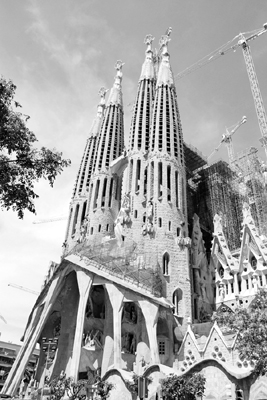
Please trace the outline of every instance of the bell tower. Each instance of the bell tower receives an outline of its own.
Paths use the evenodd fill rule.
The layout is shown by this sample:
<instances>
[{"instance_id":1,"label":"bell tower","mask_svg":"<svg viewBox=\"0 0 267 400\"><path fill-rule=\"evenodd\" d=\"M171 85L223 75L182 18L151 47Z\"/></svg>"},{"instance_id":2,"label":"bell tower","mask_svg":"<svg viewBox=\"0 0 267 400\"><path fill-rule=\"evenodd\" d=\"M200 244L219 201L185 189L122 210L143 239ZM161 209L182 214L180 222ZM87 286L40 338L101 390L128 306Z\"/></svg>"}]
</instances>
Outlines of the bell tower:
<instances>
[{"instance_id":1,"label":"bell tower","mask_svg":"<svg viewBox=\"0 0 267 400\"><path fill-rule=\"evenodd\" d=\"M143 265L152 266L161 268L164 278L164 295L176 305L175 311L178 316L184 318L191 317L191 294L188 253L189 239L187 239L186 191L186 175L184 161L182 127L179 112L173 74L171 68L168 47L171 32L171 28L160 39L158 55L153 54L152 47L153 36L148 35L145 40L147 47L145 61L142 68L132 119L129 147L128 184L127 188L130 193L131 213L131 227L128 231L127 237L136 242L143 259Z\"/></svg>"}]
</instances>

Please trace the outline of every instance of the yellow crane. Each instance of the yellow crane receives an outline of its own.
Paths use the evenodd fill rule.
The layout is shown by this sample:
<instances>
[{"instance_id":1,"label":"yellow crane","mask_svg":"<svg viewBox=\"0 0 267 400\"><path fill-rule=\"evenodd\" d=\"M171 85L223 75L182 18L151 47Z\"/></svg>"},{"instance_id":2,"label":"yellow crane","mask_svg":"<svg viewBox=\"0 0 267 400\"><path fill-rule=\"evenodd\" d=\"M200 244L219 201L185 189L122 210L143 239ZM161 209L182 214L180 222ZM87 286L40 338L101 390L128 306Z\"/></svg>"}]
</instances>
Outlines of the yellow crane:
<instances>
[{"instance_id":1,"label":"yellow crane","mask_svg":"<svg viewBox=\"0 0 267 400\"><path fill-rule=\"evenodd\" d=\"M230 165L234 160L234 151L233 147L232 138L233 135L241 125L245 123L247 120L246 116L243 116L241 120L239 122L232 126L228 128L226 128L226 132L222 135L222 138L219 144L207 158L207 159L209 163L210 158L217 152L223 143L225 143L227 148L229 160Z\"/></svg>"},{"instance_id":2,"label":"yellow crane","mask_svg":"<svg viewBox=\"0 0 267 400\"><path fill-rule=\"evenodd\" d=\"M253 97L257 116L262 137L260 141L264 149L267 157L267 120L263 100L261 94L253 60L250 49L249 44L250 41L254 40L263 34L267 32L267 23L265 23L262 28L256 30L251 32L241 33L224 45L214 51L180 73L175 76L177 80L188 74L214 60L232 51L236 51L240 46L242 49L245 63Z\"/></svg>"}]
</instances>

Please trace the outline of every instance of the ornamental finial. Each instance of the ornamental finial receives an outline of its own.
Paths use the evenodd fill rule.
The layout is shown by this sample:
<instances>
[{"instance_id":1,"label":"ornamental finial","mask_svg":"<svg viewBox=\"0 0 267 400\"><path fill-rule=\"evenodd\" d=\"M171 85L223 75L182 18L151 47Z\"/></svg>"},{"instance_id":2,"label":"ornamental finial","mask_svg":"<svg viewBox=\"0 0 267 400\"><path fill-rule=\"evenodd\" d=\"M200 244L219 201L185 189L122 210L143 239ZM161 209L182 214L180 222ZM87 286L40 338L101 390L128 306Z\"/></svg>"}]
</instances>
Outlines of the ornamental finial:
<instances>
[{"instance_id":1,"label":"ornamental finial","mask_svg":"<svg viewBox=\"0 0 267 400\"><path fill-rule=\"evenodd\" d=\"M168 42L171 40L169 35L162 35L160 40L159 43L160 49L164 48L162 47L167 47Z\"/></svg>"},{"instance_id":2,"label":"ornamental finial","mask_svg":"<svg viewBox=\"0 0 267 400\"><path fill-rule=\"evenodd\" d=\"M166 33L165 34L170 37L170 36L172 32L172 27L169 27L166 31Z\"/></svg>"},{"instance_id":3,"label":"ornamental finial","mask_svg":"<svg viewBox=\"0 0 267 400\"><path fill-rule=\"evenodd\" d=\"M150 34L146 35L146 36L144 40L144 43L149 46L150 44L150 47L152 43L155 38Z\"/></svg>"},{"instance_id":4,"label":"ornamental finial","mask_svg":"<svg viewBox=\"0 0 267 400\"><path fill-rule=\"evenodd\" d=\"M101 98L105 98L105 96L108 91L109 90L104 87L101 87L98 93Z\"/></svg>"},{"instance_id":5,"label":"ornamental finial","mask_svg":"<svg viewBox=\"0 0 267 400\"><path fill-rule=\"evenodd\" d=\"M125 63L124 64L121 60L117 60L115 66L114 67L117 71L121 71L122 67Z\"/></svg>"}]
</instances>

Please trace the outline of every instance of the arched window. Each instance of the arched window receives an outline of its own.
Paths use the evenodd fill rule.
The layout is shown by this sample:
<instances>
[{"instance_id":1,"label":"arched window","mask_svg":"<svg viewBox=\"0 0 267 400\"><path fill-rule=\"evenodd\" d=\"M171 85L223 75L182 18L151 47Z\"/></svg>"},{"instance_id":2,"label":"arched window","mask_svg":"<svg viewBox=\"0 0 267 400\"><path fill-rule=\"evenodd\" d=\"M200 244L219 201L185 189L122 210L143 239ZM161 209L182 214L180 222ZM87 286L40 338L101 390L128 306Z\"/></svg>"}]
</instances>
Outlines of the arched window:
<instances>
[{"instance_id":1,"label":"arched window","mask_svg":"<svg viewBox=\"0 0 267 400\"><path fill-rule=\"evenodd\" d=\"M173 292L173 296L172 300L174 305L174 314L176 315L180 315L181 317L182 312L181 309L182 291L181 289L177 289ZM180 311L180 314L179 313Z\"/></svg>"},{"instance_id":2,"label":"arched window","mask_svg":"<svg viewBox=\"0 0 267 400\"><path fill-rule=\"evenodd\" d=\"M163 258L163 274L165 275L169 275L169 265L170 257L168 253L166 253L168 252L164 253Z\"/></svg>"}]
</instances>

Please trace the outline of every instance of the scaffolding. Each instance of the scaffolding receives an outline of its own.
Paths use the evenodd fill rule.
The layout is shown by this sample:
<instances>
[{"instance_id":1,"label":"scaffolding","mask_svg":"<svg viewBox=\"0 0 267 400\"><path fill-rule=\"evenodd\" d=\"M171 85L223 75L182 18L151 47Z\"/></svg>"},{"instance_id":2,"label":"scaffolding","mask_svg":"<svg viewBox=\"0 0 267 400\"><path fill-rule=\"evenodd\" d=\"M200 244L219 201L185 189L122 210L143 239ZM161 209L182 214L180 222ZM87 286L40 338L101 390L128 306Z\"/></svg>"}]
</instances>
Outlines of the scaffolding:
<instances>
[{"instance_id":1,"label":"scaffolding","mask_svg":"<svg viewBox=\"0 0 267 400\"><path fill-rule=\"evenodd\" d=\"M258 151L254 146L236 155L234 160L230 166L227 162L221 160L197 170L189 183L190 190L194 198L194 207L200 219L200 223L206 232L213 232L213 218L215 214L219 214L222 219L222 225L228 244L230 250L235 252L240 246L240 233L242 226L243 217L242 210L243 203L246 202L250 205L252 216L259 231L259 234L267 236L267 200L263 165L258 156ZM209 238L209 244L211 244L211 235Z\"/></svg>"},{"instance_id":2,"label":"scaffolding","mask_svg":"<svg viewBox=\"0 0 267 400\"><path fill-rule=\"evenodd\" d=\"M236 187L235 181L237 177L237 175L233 169L224 161L221 160L213 164L198 171L195 181L196 185L196 193L195 200L197 212L199 216L201 225L209 232L213 232L213 218L215 214L219 214L222 219L222 224L230 249L233 250L237 249L240 245L240 234L242 218L242 199Z\"/></svg>"},{"instance_id":3,"label":"scaffolding","mask_svg":"<svg viewBox=\"0 0 267 400\"><path fill-rule=\"evenodd\" d=\"M156 297L161 297L163 289L163 277L156 255L148 258L139 251L136 243L132 241L124 242L120 248L118 245L116 239L110 239L103 242L97 238L92 241L87 240L81 243L79 243L66 255L75 254L81 257L87 265L92 265L98 269L103 271L128 283L146 291Z\"/></svg>"},{"instance_id":4,"label":"scaffolding","mask_svg":"<svg viewBox=\"0 0 267 400\"><path fill-rule=\"evenodd\" d=\"M238 154L234 160L233 165L236 170L238 177L236 183L240 191L246 202L250 205L251 213L260 235L264 235L267 236L267 201L265 181L263 170L263 163L259 160L258 151L254 146Z\"/></svg>"}]
</instances>

